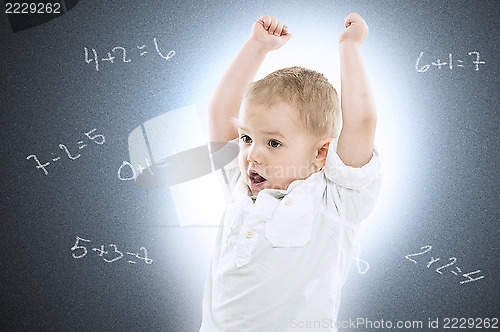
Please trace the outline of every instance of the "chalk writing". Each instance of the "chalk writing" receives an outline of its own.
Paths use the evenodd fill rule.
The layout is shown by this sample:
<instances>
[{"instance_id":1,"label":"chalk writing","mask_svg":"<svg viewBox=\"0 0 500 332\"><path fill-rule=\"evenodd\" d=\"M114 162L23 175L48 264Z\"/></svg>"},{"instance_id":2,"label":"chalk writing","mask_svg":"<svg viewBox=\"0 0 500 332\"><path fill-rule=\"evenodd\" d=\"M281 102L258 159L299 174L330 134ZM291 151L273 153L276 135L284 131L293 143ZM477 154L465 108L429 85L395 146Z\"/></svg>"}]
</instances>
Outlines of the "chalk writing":
<instances>
[{"instance_id":1,"label":"chalk writing","mask_svg":"<svg viewBox=\"0 0 500 332\"><path fill-rule=\"evenodd\" d=\"M369 263L359 258L360 253L361 249L360 244L356 242L355 241L354 246L357 247L357 252L355 256L353 256L353 258L356 262L357 269L359 274L364 274L368 271L370 267ZM361 269L360 263L364 265L366 267L363 269Z\"/></svg>"},{"instance_id":2,"label":"chalk writing","mask_svg":"<svg viewBox=\"0 0 500 332\"><path fill-rule=\"evenodd\" d=\"M471 59L464 60L454 59L452 53L448 54L447 62L443 61L439 58L430 64L421 65L421 63L424 52L420 52L420 54L417 59L415 66L416 71L421 73L426 72L433 66L439 70L443 68L448 68L451 70L456 67L463 68L472 64L472 67L476 70L474 71L479 71L480 65L484 65L485 61L480 60L480 53L476 51L468 52L468 56L472 57L472 61L468 61Z\"/></svg>"},{"instance_id":3,"label":"chalk writing","mask_svg":"<svg viewBox=\"0 0 500 332\"><path fill-rule=\"evenodd\" d=\"M153 161L151 161L148 153L146 157L135 159L131 162L125 161L118 167L117 176L119 180L125 181L136 180L138 177L146 172L148 176L151 175L152 182L142 182L141 186L149 186L153 181L156 186L158 179L165 177L169 185L173 185L182 183L193 180L219 170L221 170L227 184L227 179L225 176L224 166L228 164L237 157L239 149L238 145L233 143L227 143L211 142L211 143L190 149ZM212 154L209 151L218 151Z\"/></svg>"},{"instance_id":4,"label":"chalk writing","mask_svg":"<svg viewBox=\"0 0 500 332\"><path fill-rule=\"evenodd\" d=\"M139 174L143 174L146 169L153 176L154 175L153 168L169 167L165 161L160 161L159 163L152 166L148 159L145 159L146 168L145 168L139 163L137 167L137 171L131 163L127 161L123 161L118 169L117 174L119 180L126 181L135 180Z\"/></svg>"},{"instance_id":5,"label":"chalk writing","mask_svg":"<svg viewBox=\"0 0 500 332\"><path fill-rule=\"evenodd\" d=\"M94 63L96 71L100 71L100 61L106 61L110 63L115 63L116 60L118 62L129 63L133 61L128 57L126 47L116 46L111 49L111 52L108 52L106 57L100 58L99 57L95 48L91 48L90 53L88 47L84 47L84 56L86 64ZM175 55L175 50L170 50L166 55L161 51L156 37L152 39L153 41L156 53L162 58L168 61L171 58ZM137 49L140 57L143 57L150 53L146 50L148 45L145 44L138 46L133 50Z\"/></svg>"},{"instance_id":6,"label":"chalk writing","mask_svg":"<svg viewBox=\"0 0 500 332\"><path fill-rule=\"evenodd\" d=\"M434 270L439 274L443 275L443 271L448 271L456 276L461 276L466 278L465 280L461 280L459 284L464 284L475 281L485 278L485 276L483 275L474 278L470 276L477 274L481 272L481 270L477 270L472 272L462 274L463 271L458 267L456 266L452 269L448 269L457 262L457 258L451 256L448 263L441 265L442 263L437 264L434 266L439 266ZM432 250L432 246L426 245L421 247L419 252L411 254L406 255L405 258L413 263L418 264L416 260L409 257L414 257L424 255ZM426 265L428 269L436 263L442 259L440 258L435 258L431 256L430 260L428 261Z\"/></svg>"},{"instance_id":7,"label":"chalk writing","mask_svg":"<svg viewBox=\"0 0 500 332\"><path fill-rule=\"evenodd\" d=\"M119 250L117 245L113 244L109 244L108 247L113 248L106 250L106 245L101 245L98 247L91 248L93 252L97 253L97 256L102 258L106 263L112 263L121 259L127 255L128 259L129 257L128 263L133 264L137 263L135 259L144 261L148 265L152 264L153 260L149 258L147 251L145 247L140 248L139 252L125 252L125 254ZM72 257L76 259L80 259L86 256L89 252L85 244L89 244L93 241L78 237L77 235L75 243L71 248L72 253Z\"/></svg>"},{"instance_id":8,"label":"chalk writing","mask_svg":"<svg viewBox=\"0 0 500 332\"><path fill-rule=\"evenodd\" d=\"M94 128L90 131L83 134L89 139L89 140L98 145L101 145L105 143L105 136L100 134L93 134L97 129ZM36 168L42 170L46 176L48 172L46 167L52 163L48 161L42 164L39 160L37 156L33 154L26 156L26 159L33 159L37 164ZM64 151L67 157L71 160L75 160L81 157L81 153L72 153L68 147L64 144L58 144L59 148ZM88 146L82 140L77 142L78 146L78 150L81 150ZM59 155L58 157L52 158L52 162L56 162L62 159Z\"/></svg>"}]
</instances>

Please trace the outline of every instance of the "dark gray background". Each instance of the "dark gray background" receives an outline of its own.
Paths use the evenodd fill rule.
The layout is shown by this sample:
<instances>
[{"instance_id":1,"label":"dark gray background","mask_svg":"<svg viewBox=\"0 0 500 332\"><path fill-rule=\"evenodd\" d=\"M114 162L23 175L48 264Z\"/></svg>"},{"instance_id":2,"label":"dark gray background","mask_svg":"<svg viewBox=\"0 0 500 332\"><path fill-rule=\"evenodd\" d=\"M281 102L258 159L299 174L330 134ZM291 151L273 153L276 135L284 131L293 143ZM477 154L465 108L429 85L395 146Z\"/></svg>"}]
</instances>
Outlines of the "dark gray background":
<instances>
[{"instance_id":1,"label":"dark gray background","mask_svg":"<svg viewBox=\"0 0 500 332\"><path fill-rule=\"evenodd\" d=\"M316 39L315 49L304 49L303 57L322 55L324 44L334 50L345 16L353 11L360 13L370 26L370 36L362 47L379 108L378 144L385 156L384 187L380 202L360 238L362 259L371 265L364 275L357 271L355 261L344 289L339 320L362 318L373 320L420 320L427 324L428 319L499 317L499 235L498 176L499 136L498 23L500 5L498 1L317 1L292 2L278 1L111 1L81 0L73 9L53 21L13 34L6 14L0 14L1 140L2 203L1 208L2 260L1 330L32 330L197 331L201 320L201 300L204 281L209 262L212 230L174 227L178 222L168 191L139 189L132 181L119 181L116 174L121 163L128 158L127 136L135 127L168 111L195 103L202 114L206 100L223 71L249 33L253 21L263 14L275 15L288 24L299 47L310 35ZM90 247L114 244L123 252L146 247L153 264L127 263L127 257L108 264ZM101 58L115 46L125 47L132 62L101 62L100 70L85 62L83 50L95 48ZM464 68L433 67L421 74L414 68L420 52L424 52L420 65L447 60L451 52L455 61L463 60ZM92 241L87 255L80 259L73 258L71 248L78 236ZM450 273L457 265L464 273L481 270L482 280L460 284L465 278ZM43 163L59 155L62 160L47 167L48 176L26 157L34 153ZM84 133L93 129L106 137L106 144L98 145L85 139ZM153 41L155 37L164 51L175 50L176 55L166 62L155 53ZM417 252L427 244L433 249L424 255L415 256L416 264L404 257ZM71 161L57 145L64 143L73 154L82 153L79 159ZM483 63L476 72L470 51L479 51ZM438 273L434 270L453 257L457 258L456 264ZM141 57L135 46L146 44L149 55ZM425 267L431 257L442 259L429 268ZM88 147L78 152L78 140L84 140Z\"/></svg>"}]
</instances>

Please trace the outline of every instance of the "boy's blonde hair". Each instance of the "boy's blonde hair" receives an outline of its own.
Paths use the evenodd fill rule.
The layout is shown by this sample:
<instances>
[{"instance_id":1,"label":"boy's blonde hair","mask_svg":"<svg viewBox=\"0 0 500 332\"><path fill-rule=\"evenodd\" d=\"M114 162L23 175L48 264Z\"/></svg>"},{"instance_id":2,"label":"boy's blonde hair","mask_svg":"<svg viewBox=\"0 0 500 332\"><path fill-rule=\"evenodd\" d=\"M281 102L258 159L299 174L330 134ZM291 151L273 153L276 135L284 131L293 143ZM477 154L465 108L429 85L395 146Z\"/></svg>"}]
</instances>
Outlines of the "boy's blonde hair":
<instances>
[{"instance_id":1,"label":"boy's blonde hair","mask_svg":"<svg viewBox=\"0 0 500 332\"><path fill-rule=\"evenodd\" d=\"M284 102L297 109L302 120L303 128L307 132L316 136L323 136L336 138L339 135L341 123L341 115L339 99L335 89L324 75L312 70L295 66L274 71L261 80L252 83L246 93L245 98L247 105L255 105L271 107L281 102Z\"/></svg>"}]
</instances>

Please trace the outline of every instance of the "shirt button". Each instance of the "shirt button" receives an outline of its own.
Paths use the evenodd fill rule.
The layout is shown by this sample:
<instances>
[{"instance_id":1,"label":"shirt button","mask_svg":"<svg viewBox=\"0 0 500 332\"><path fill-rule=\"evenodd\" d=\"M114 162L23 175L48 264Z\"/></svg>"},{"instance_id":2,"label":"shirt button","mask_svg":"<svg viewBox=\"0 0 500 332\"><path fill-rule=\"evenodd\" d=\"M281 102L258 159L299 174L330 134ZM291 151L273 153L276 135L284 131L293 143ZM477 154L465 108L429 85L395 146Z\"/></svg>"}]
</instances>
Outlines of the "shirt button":
<instances>
[{"instance_id":1,"label":"shirt button","mask_svg":"<svg viewBox=\"0 0 500 332\"><path fill-rule=\"evenodd\" d=\"M249 240L253 235L253 234L252 230L247 230L246 235L246 236Z\"/></svg>"},{"instance_id":2,"label":"shirt button","mask_svg":"<svg viewBox=\"0 0 500 332\"><path fill-rule=\"evenodd\" d=\"M287 206L291 206L293 203L292 199L288 199L285 203Z\"/></svg>"}]
</instances>

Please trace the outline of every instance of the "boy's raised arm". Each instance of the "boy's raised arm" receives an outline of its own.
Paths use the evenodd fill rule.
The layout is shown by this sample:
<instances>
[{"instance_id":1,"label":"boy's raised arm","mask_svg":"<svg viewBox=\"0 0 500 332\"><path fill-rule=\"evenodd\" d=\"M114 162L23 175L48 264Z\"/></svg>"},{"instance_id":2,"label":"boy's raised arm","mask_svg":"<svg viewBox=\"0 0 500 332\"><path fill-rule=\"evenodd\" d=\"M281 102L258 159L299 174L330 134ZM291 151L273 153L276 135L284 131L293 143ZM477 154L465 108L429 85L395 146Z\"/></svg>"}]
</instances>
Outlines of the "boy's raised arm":
<instances>
[{"instance_id":1,"label":"boy's raised arm","mask_svg":"<svg viewBox=\"0 0 500 332\"><path fill-rule=\"evenodd\" d=\"M361 167L369 161L373 153L374 139L376 124L376 109L370 86L368 77L360 51L360 47L368 33L368 28L361 16L355 13L351 13L345 20L345 31L340 35L339 43L341 78L341 103L343 122L342 130L339 137L337 151L338 155L346 165L356 167Z\"/></svg>"},{"instance_id":2,"label":"boy's raised arm","mask_svg":"<svg viewBox=\"0 0 500 332\"><path fill-rule=\"evenodd\" d=\"M262 16L254 23L250 37L245 43L229 67L224 74L213 95L209 107L209 133L211 142L226 142L232 140L238 136L236 120L245 91L248 85L253 81L254 77L268 52L278 49L291 38L288 28L275 18L268 16Z\"/></svg>"}]
</instances>

